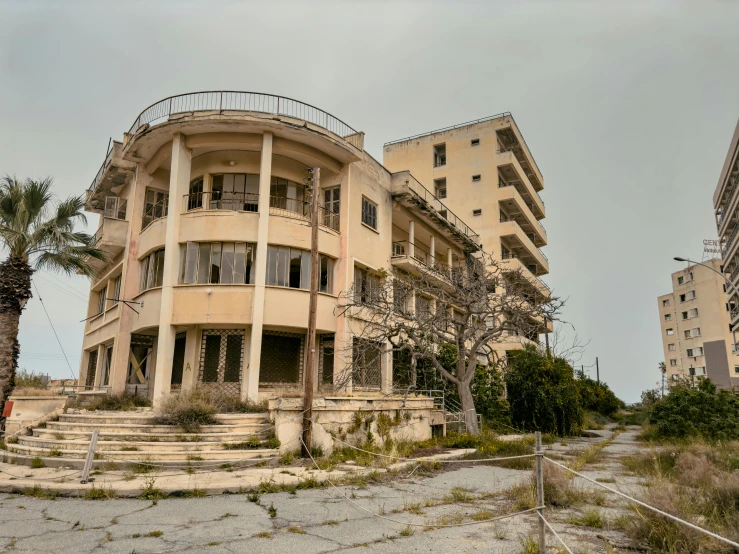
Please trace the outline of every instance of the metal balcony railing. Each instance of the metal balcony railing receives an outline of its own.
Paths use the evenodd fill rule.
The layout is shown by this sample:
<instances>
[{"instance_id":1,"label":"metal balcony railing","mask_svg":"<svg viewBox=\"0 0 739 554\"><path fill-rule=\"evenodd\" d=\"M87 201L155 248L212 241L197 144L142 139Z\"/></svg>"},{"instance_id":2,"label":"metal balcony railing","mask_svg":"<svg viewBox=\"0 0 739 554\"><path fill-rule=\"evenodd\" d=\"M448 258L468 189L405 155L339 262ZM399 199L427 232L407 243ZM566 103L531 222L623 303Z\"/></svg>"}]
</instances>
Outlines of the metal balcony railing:
<instances>
[{"instance_id":1,"label":"metal balcony railing","mask_svg":"<svg viewBox=\"0 0 739 554\"><path fill-rule=\"evenodd\" d=\"M739 232L739 225L736 225L732 231L722 250L722 256L725 260L727 253L731 247L736 237Z\"/></svg>"},{"instance_id":2,"label":"metal balcony railing","mask_svg":"<svg viewBox=\"0 0 739 554\"><path fill-rule=\"evenodd\" d=\"M454 268L459 266L457 265L451 267L448 265L446 257L436 256L432 257L428 248L422 243L418 241L414 241L413 248L413 253L411 256L411 245L408 240L392 241L392 258L405 258L410 257L421 263L429 269L441 273L448 274Z\"/></svg>"},{"instance_id":3,"label":"metal balcony railing","mask_svg":"<svg viewBox=\"0 0 739 554\"><path fill-rule=\"evenodd\" d=\"M407 183L409 188L416 196L422 200L432 209L440 215L454 228L471 239L479 245L479 235L475 232L431 192L415 179L411 178Z\"/></svg>"},{"instance_id":4,"label":"metal balcony railing","mask_svg":"<svg viewBox=\"0 0 739 554\"><path fill-rule=\"evenodd\" d=\"M504 181L503 179L499 178L499 182L498 184L499 188L502 188L510 186L515 186L515 183L509 182ZM545 203L541 197L538 191L534 190L532 185L532 189L543 206L545 207ZM525 185L521 184L523 189L525 190ZM519 190L519 191L520 194L523 191ZM518 180L517 183L521 183ZM515 188L518 190L518 187Z\"/></svg>"},{"instance_id":5,"label":"metal balcony railing","mask_svg":"<svg viewBox=\"0 0 739 554\"><path fill-rule=\"evenodd\" d=\"M302 120L321 127L345 140L357 148L362 149L362 134L336 117L314 106L287 97L253 92L233 91L204 91L168 97L153 104L141 112L129 130L129 134L133 134L143 125L152 125L165 121L173 114L193 112L216 112L220 114L225 112L240 111L257 112L289 117Z\"/></svg>"},{"instance_id":6,"label":"metal balcony railing","mask_svg":"<svg viewBox=\"0 0 739 554\"><path fill-rule=\"evenodd\" d=\"M111 160L113 153L113 143L112 138L110 138L104 161L100 167L88 189L88 193L92 193L96 188L98 184L102 178L105 169Z\"/></svg>"},{"instance_id":7,"label":"metal balcony railing","mask_svg":"<svg viewBox=\"0 0 739 554\"><path fill-rule=\"evenodd\" d=\"M154 204L144 211L142 222L142 231L147 228L150 224L159 219L166 217L168 212L168 200L165 199Z\"/></svg>"},{"instance_id":8,"label":"metal balcony railing","mask_svg":"<svg viewBox=\"0 0 739 554\"><path fill-rule=\"evenodd\" d=\"M501 256L501 260L515 259L519 260L520 264L523 268L524 272L528 274L542 285L548 290L551 291L551 289L548 284L530 270L524 260L523 261L520 257L509 251L504 251Z\"/></svg>"},{"instance_id":9,"label":"metal balcony railing","mask_svg":"<svg viewBox=\"0 0 739 554\"><path fill-rule=\"evenodd\" d=\"M270 196L270 211L279 215L286 215L290 217L296 217L310 221L311 219L311 202L294 199L278 196ZM334 212L319 205L319 225L340 232L340 213Z\"/></svg>"},{"instance_id":10,"label":"metal balcony railing","mask_svg":"<svg viewBox=\"0 0 739 554\"><path fill-rule=\"evenodd\" d=\"M234 192L209 191L207 192L194 192L184 195L185 211L202 210L219 210L253 212L258 212L258 207L259 195L254 193Z\"/></svg>"}]
</instances>

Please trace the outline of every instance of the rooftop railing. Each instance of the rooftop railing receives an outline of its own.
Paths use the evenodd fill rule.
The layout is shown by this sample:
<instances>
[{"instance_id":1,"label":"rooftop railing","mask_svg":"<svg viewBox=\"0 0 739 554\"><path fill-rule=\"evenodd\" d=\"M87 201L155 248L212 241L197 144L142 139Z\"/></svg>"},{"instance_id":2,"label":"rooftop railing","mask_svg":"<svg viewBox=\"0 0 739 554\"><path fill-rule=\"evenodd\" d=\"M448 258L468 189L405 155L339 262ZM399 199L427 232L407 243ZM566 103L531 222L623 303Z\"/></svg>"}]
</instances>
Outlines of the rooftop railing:
<instances>
[{"instance_id":1,"label":"rooftop railing","mask_svg":"<svg viewBox=\"0 0 739 554\"><path fill-rule=\"evenodd\" d=\"M334 116L314 106L286 97L252 92L232 91L204 91L168 97L153 104L141 112L129 130L129 134L133 134L142 126L147 124L152 125L165 121L173 114L193 112L206 112L246 111L280 115L303 120L321 127L345 140L361 150L361 133Z\"/></svg>"}]
</instances>

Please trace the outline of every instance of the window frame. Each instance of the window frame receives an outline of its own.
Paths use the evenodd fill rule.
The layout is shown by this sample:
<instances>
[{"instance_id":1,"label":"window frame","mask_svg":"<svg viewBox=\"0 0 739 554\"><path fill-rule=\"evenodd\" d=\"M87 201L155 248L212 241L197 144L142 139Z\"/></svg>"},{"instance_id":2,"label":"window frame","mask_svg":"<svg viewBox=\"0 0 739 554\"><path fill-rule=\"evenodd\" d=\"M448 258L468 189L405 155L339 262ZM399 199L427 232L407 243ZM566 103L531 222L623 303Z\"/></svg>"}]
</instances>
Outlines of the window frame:
<instances>
[{"instance_id":1,"label":"window frame","mask_svg":"<svg viewBox=\"0 0 739 554\"><path fill-rule=\"evenodd\" d=\"M361 223L376 231L378 228L378 204L370 199L366 196L362 194L361 215Z\"/></svg>"},{"instance_id":2,"label":"window frame","mask_svg":"<svg viewBox=\"0 0 739 554\"><path fill-rule=\"evenodd\" d=\"M180 260L181 266L179 270L179 284L184 285L254 285L256 280L256 243L236 241L189 241L180 245ZM215 244L219 245L219 254L220 258L219 265L218 282L213 282L213 256ZM233 252L233 258L230 263L231 271L230 282L225 276L224 253ZM206 248L208 256L208 267L201 265L201 254L205 253ZM243 269L244 282L235 282L239 269ZM201 271L205 271L207 275L205 280L201 281ZM243 254L243 262L239 263L236 258Z\"/></svg>"}]
</instances>

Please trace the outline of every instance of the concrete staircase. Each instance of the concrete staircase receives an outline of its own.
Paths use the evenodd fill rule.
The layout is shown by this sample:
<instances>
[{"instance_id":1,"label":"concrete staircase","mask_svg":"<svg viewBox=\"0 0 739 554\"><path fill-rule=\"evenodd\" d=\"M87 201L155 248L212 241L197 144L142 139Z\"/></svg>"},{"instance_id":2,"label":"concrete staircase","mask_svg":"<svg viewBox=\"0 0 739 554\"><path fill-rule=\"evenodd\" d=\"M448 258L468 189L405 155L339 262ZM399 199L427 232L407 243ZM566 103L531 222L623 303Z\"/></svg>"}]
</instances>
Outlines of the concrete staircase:
<instances>
[{"instance_id":1,"label":"concrete staircase","mask_svg":"<svg viewBox=\"0 0 739 554\"><path fill-rule=\"evenodd\" d=\"M48 421L45 426L32 429L32 434L18 437L17 443L7 444L7 451L3 453L4 462L30 465L33 458L41 458L46 466L81 468L87 454L93 430L100 430L96 446L94 466L113 465L122 468L143 464L151 464L156 466L197 467L201 465L232 464L249 460L268 459L279 455L279 448L269 448L270 424L267 413L242 414L220 414L216 416L218 424L202 426L197 433L186 433L178 426L158 425L152 412L95 412L59 415L59 421Z\"/></svg>"}]
</instances>

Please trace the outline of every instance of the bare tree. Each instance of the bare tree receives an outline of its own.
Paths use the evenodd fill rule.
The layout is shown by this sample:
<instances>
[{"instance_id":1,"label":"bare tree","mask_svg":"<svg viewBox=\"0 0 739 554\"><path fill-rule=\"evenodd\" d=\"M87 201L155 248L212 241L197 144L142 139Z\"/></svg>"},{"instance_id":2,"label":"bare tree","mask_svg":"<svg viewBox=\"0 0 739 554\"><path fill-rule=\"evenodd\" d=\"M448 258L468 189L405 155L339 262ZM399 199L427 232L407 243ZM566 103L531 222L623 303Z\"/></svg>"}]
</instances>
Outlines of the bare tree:
<instances>
[{"instance_id":1,"label":"bare tree","mask_svg":"<svg viewBox=\"0 0 739 554\"><path fill-rule=\"evenodd\" d=\"M368 367L378 367L380 356L389 349L403 354L414 369L418 360L427 360L442 378L456 386L465 418L467 431L476 434L480 432L470 386L481 356L495 362L495 343L515 341L518 336L536 340L545 320L556 321L562 302L557 298L542 295L528 278L519 272L510 272L489 254L477 257L470 257L459 267L449 268L436 264L424 266L414 275L396 270L392 276L356 282L354 287L343 295L338 311L348 316L350 331L354 337L346 374L351 377L354 388L363 386ZM452 344L457 350L456 367L449 369L440 362L441 345ZM496 371L495 364L489 364L490 371Z\"/></svg>"}]
</instances>

